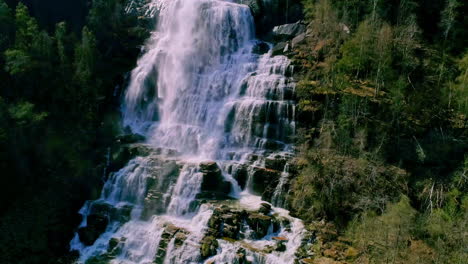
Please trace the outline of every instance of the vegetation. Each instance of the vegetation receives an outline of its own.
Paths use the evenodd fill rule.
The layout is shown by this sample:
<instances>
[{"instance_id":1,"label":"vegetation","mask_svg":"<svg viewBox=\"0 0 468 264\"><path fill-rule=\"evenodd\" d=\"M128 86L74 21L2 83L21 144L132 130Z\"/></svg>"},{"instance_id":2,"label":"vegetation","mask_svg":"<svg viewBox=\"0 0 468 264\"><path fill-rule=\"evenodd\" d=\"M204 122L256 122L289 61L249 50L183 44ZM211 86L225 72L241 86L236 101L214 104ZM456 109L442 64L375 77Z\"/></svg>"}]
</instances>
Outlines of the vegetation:
<instances>
[{"instance_id":1,"label":"vegetation","mask_svg":"<svg viewBox=\"0 0 468 264\"><path fill-rule=\"evenodd\" d=\"M310 34L305 44L295 48L292 58L299 69L296 77L299 81L297 91L301 129L298 138L302 151L298 164L302 169L294 181L290 198L291 210L306 220L328 219L337 225L341 234L352 239L353 245L362 253L355 263L462 263L468 258L466 246L468 242L466 230L468 220L466 167L468 142L467 137L467 46L466 37L468 26L465 16L468 4L458 0L438 1L378 1L304 0L304 6Z\"/></svg>"},{"instance_id":2,"label":"vegetation","mask_svg":"<svg viewBox=\"0 0 468 264\"><path fill-rule=\"evenodd\" d=\"M39 7L33 5L36 15L42 23L30 15L28 8L23 3L7 5L4 1L0 0L0 169L0 263L48 263L67 262L68 244L79 219L76 212L85 200L97 197L100 188L105 147L109 146L115 132L116 106L119 94L114 94L114 88L124 82L124 74L133 68L140 46L147 37L144 21L133 15L126 15L122 0L93 0L85 25L78 25L79 20L85 21L85 17L58 23L53 29ZM73 30L68 26L68 22L73 24Z\"/></svg>"},{"instance_id":3,"label":"vegetation","mask_svg":"<svg viewBox=\"0 0 468 264\"><path fill-rule=\"evenodd\" d=\"M394 1L372 0L304 0L304 11L309 30L305 42L294 48L292 59L296 67L299 132L296 139L302 153L296 162L300 170L291 184L289 202L291 211L319 230L319 234L348 251L341 254L325 254L318 248L317 257L323 259L339 255L350 263L465 263L468 258L468 141L467 137L468 89L468 2L460 0L406 0ZM84 200L96 198L101 187L104 154L117 130L115 123L119 93L115 88L124 86L124 74L133 68L141 43L148 37L147 22L136 14L127 14L124 9L125 0L33 1L0 0L0 263L70 263L74 256L68 252L68 243L80 219L76 213ZM297 3L293 1L294 7L287 13L285 21L296 19Z\"/></svg>"}]
</instances>

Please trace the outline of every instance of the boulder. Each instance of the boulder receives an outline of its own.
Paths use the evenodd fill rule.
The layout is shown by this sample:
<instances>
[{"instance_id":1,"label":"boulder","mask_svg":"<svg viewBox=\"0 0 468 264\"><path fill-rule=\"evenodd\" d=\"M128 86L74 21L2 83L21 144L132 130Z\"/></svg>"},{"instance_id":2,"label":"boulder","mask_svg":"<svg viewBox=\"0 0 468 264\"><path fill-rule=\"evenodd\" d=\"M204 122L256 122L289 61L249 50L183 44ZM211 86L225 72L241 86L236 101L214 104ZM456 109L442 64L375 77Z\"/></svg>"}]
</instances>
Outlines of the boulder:
<instances>
[{"instance_id":1,"label":"boulder","mask_svg":"<svg viewBox=\"0 0 468 264\"><path fill-rule=\"evenodd\" d=\"M216 162L212 161L204 162L199 164L200 172L203 173L203 179L201 185L201 192L204 197L198 196L199 197L205 199L225 199L230 192L231 188L231 184L227 181L224 178L221 171Z\"/></svg>"},{"instance_id":2,"label":"boulder","mask_svg":"<svg viewBox=\"0 0 468 264\"><path fill-rule=\"evenodd\" d=\"M280 25L281 26L275 26L273 29L273 36L276 41L285 41L293 39L293 38L306 32L306 26L300 23L301 22L296 22L296 23Z\"/></svg>"},{"instance_id":3,"label":"boulder","mask_svg":"<svg viewBox=\"0 0 468 264\"><path fill-rule=\"evenodd\" d=\"M286 42L278 42L272 49L272 56L282 55L287 51L288 47L288 43Z\"/></svg>"},{"instance_id":4,"label":"boulder","mask_svg":"<svg viewBox=\"0 0 468 264\"><path fill-rule=\"evenodd\" d=\"M291 44L292 48L296 48L296 47L305 43L306 41L306 33L303 33L297 36L292 39Z\"/></svg>"}]
</instances>

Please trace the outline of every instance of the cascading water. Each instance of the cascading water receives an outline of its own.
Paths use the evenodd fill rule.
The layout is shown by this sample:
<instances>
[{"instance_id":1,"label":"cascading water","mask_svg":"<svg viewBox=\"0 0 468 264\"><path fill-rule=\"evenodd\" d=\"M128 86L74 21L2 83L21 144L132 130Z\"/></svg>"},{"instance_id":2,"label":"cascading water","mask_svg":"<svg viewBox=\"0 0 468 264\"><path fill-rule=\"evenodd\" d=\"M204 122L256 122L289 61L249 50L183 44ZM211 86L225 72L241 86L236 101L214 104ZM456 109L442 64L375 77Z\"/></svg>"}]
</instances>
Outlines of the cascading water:
<instances>
[{"instance_id":1,"label":"cascading water","mask_svg":"<svg viewBox=\"0 0 468 264\"><path fill-rule=\"evenodd\" d=\"M290 138L294 132L294 84L289 76L292 69L286 56L257 55L253 18L247 6L224 0L154 0L149 4L150 14L157 14L157 25L137 66L133 71L123 106L124 125L148 137L146 143L132 147L145 149L147 154L132 159L124 168L108 177L99 200L86 203L80 212L84 217L70 248L80 251L80 263L242 263L241 259L253 263L293 263L295 252L301 244L303 228L301 221L289 216L284 209L273 208L261 199L270 201L276 206L283 206L283 190L288 178L287 163L291 155Z\"/></svg>"}]
</instances>

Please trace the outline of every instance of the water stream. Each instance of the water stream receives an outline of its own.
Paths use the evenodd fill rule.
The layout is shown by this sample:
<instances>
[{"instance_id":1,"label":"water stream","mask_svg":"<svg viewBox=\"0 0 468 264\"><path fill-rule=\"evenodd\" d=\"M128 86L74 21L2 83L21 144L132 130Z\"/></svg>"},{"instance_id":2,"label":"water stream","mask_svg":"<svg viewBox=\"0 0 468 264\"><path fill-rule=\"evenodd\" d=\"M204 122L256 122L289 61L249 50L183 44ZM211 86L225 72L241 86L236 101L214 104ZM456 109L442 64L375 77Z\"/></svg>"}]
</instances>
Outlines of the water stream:
<instances>
[{"instance_id":1,"label":"water stream","mask_svg":"<svg viewBox=\"0 0 468 264\"><path fill-rule=\"evenodd\" d=\"M150 149L149 154L132 159L125 167L110 176L104 186L100 199L86 203L81 210L83 221L71 244L71 248L80 251L79 263L240 263L240 258L251 263L294 263L295 252L301 244L303 228L301 221L289 216L286 210L279 208L284 206L284 187L289 178L287 161L292 155L291 137L294 133L294 83L290 77L292 69L287 58L283 56L272 57L271 53L257 54L253 19L249 7L231 1L215 0L154 0L147 7L157 20L157 25L132 75L123 104L123 124L134 132L146 135L145 148ZM222 229L213 255L203 256L201 248L209 232L216 234L211 227L219 208L224 208ZM233 235L236 239L223 239L229 227L226 217L242 213L243 223ZM252 217L271 221L268 231L259 238L260 231L249 222ZM273 211L264 215L257 213L263 202L262 198L273 203ZM284 248L280 250L273 249L282 243Z\"/></svg>"}]
</instances>

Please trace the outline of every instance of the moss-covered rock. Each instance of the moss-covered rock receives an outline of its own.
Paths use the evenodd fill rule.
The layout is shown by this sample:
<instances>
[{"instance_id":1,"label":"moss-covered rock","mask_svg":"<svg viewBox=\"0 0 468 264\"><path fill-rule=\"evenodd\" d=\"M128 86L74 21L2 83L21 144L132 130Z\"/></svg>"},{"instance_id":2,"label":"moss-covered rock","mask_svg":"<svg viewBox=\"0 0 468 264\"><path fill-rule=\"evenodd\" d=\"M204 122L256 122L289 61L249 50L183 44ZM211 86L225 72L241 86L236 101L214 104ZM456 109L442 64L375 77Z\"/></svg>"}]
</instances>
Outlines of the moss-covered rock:
<instances>
[{"instance_id":1,"label":"moss-covered rock","mask_svg":"<svg viewBox=\"0 0 468 264\"><path fill-rule=\"evenodd\" d=\"M216 255L219 244L215 237L211 236L206 236L202 239L201 244L200 251L202 258L204 258L205 259L214 255Z\"/></svg>"}]
</instances>

